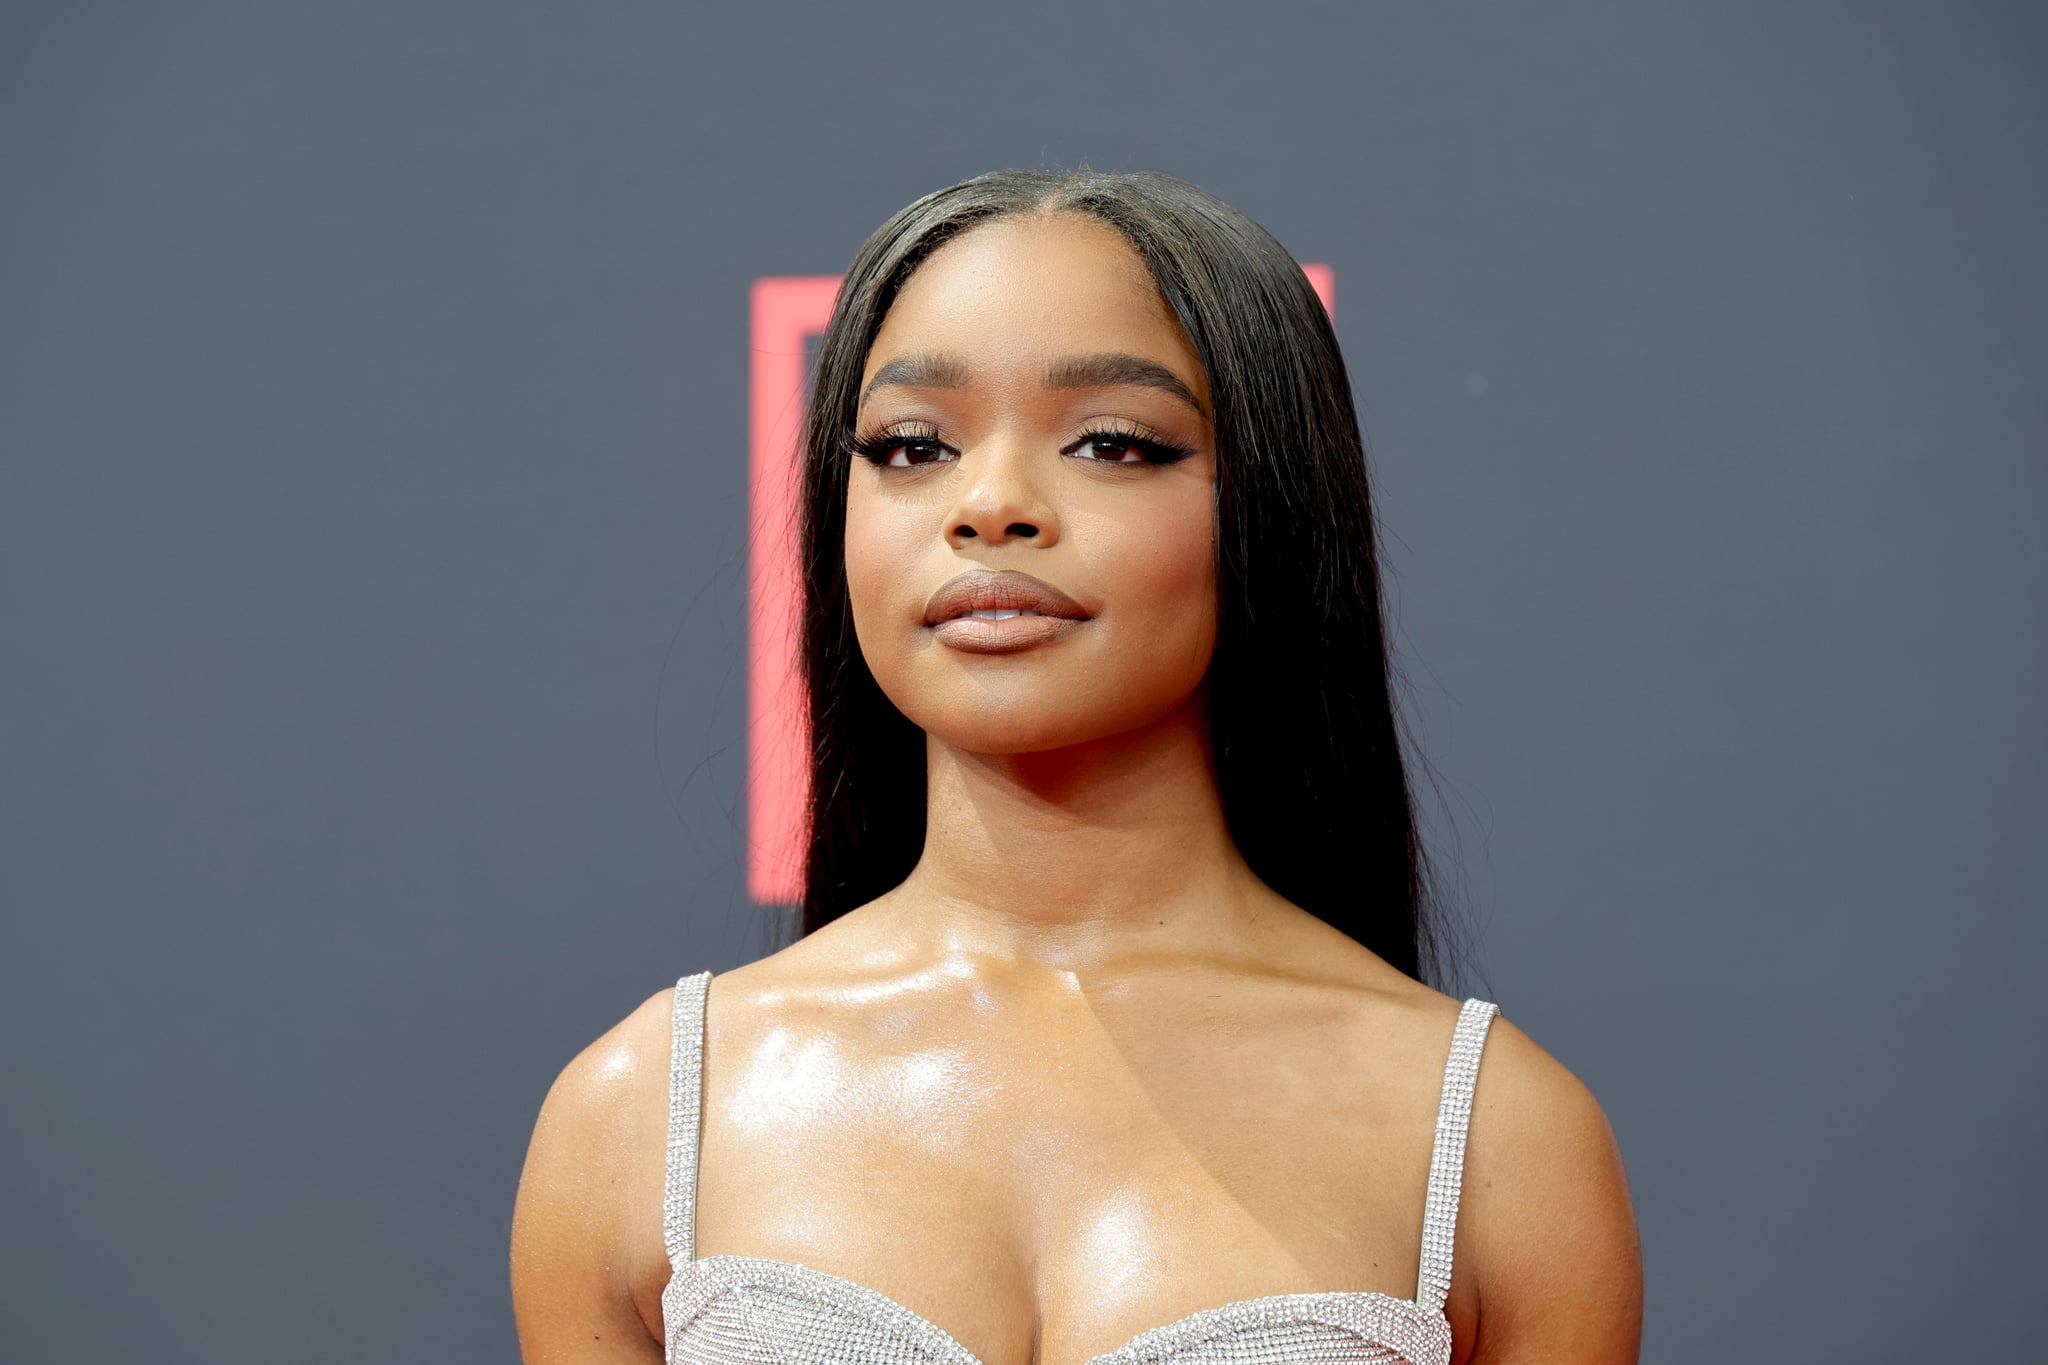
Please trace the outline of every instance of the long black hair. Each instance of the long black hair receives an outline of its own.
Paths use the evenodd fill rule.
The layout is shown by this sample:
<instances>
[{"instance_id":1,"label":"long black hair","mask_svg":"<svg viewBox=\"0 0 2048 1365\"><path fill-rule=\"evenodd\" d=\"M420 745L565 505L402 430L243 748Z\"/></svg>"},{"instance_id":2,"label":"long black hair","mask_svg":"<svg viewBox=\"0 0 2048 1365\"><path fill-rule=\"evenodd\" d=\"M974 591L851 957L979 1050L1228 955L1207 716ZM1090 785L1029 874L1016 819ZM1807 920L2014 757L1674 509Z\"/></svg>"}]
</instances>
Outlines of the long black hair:
<instances>
[{"instance_id":1,"label":"long black hair","mask_svg":"<svg viewBox=\"0 0 2048 1365\"><path fill-rule=\"evenodd\" d=\"M802 648L813 777L801 932L808 933L901 883L918 861L925 836L925 735L883 695L857 644L843 558L849 443L866 356L891 304L910 274L944 243L994 218L1051 213L1085 214L1118 229L1143 259L1206 369L1215 421L1219 632L1209 676L1213 749L1227 828L1249 866L1274 891L1339 929L1412 978L1434 981L1447 948L1416 823L1395 707L1365 453L1347 373L1329 317L1295 259L1258 224L1204 191L1166 174L999 170L924 196L890 218L863 244L845 277L819 351L802 437Z\"/></svg>"}]
</instances>

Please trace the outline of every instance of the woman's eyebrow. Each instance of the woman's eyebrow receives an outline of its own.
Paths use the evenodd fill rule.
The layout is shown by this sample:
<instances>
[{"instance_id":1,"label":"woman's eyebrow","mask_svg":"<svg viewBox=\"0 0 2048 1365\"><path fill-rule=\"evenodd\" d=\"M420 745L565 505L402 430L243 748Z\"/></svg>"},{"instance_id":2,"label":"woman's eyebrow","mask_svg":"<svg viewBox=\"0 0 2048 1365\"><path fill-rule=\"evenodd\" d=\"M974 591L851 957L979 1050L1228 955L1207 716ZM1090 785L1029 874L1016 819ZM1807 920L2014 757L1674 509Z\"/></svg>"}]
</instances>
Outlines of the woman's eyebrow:
<instances>
[{"instance_id":1,"label":"woman's eyebrow","mask_svg":"<svg viewBox=\"0 0 2048 1365\"><path fill-rule=\"evenodd\" d=\"M965 388L971 384L971 369L961 357L947 353L919 352L895 357L880 367L860 395L859 404L863 406L877 389L893 386L932 388Z\"/></svg>"},{"instance_id":2,"label":"woman's eyebrow","mask_svg":"<svg viewBox=\"0 0 2048 1365\"><path fill-rule=\"evenodd\" d=\"M1121 386L1147 387L1165 392L1177 398L1202 416L1207 417L1205 408L1191 388L1170 369L1158 361L1127 353L1106 352L1064 358L1049 365L1043 382L1051 388L1087 388Z\"/></svg>"},{"instance_id":3,"label":"woman's eyebrow","mask_svg":"<svg viewBox=\"0 0 2048 1365\"><path fill-rule=\"evenodd\" d=\"M1062 358L1049 364L1042 379L1047 388L1068 389L1125 386L1152 388L1172 395L1206 418L1208 413L1196 394L1179 376L1159 361L1128 353L1104 352ZM920 351L893 358L880 367L860 394L859 404L864 406L873 393L884 387L965 388L971 384L972 368L956 354Z\"/></svg>"}]
</instances>

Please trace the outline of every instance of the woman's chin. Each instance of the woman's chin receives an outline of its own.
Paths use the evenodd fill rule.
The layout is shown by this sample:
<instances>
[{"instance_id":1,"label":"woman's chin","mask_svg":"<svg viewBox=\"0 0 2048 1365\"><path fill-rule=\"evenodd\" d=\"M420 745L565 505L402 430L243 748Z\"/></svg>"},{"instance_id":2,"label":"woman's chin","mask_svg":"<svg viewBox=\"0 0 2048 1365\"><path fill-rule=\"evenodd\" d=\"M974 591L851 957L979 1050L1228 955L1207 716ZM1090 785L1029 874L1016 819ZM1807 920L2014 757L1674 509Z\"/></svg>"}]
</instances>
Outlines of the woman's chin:
<instances>
[{"instance_id":1,"label":"woman's chin","mask_svg":"<svg viewBox=\"0 0 2048 1365\"><path fill-rule=\"evenodd\" d=\"M967 755L999 759L1057 752L1111 743L1128 735L1134 742L1181 709L1177 706L1141 709L1118 708L1097 713L1046 704L1042 699L1036 698L1009 708L984 701L973 707L948 708L937 714L906 713L935 743Z\"/></svg>"},{"instance_id":2,"label":"woman's chin","mask_svg":"<svg viewBox=\"0 0 2048 1365\"><path fill-rule=\"evenodd\" d=\"M1107 733L1097 728L1076 728L1071 717L1042 717L1020 716L1008 718L980 717L957 722L923 726L928 736L939 744L964 754L994 758L1053 752L1088 744L1107 737Z\"/></svg>"}]
</instances>

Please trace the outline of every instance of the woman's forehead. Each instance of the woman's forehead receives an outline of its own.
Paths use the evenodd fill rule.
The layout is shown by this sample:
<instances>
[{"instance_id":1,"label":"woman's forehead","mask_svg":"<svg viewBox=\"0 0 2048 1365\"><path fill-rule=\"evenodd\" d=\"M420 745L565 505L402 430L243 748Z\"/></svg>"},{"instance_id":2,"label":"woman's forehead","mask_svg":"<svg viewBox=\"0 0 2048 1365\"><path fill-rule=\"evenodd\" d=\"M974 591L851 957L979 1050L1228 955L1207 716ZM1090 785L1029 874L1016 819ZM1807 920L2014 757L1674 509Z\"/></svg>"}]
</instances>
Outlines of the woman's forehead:
<instances>
[{"instance_id":1,"label":"woman's forehead","mask_svg":"<svg viewBox=\"0 0 2048 1365\"><path fill-rule=\"evenodd\" d=\"M1077 214L1000 220L969 231L934 252L901 287L870 349L863 377L864 389L880 368L910 352L943 352L976 364L1023 362L1042 368L1065 356L1107 353L1146 355L1193 378L1201 373L1198 358L1138 253L1112 226Z\"/></svg>"}]
</instances>

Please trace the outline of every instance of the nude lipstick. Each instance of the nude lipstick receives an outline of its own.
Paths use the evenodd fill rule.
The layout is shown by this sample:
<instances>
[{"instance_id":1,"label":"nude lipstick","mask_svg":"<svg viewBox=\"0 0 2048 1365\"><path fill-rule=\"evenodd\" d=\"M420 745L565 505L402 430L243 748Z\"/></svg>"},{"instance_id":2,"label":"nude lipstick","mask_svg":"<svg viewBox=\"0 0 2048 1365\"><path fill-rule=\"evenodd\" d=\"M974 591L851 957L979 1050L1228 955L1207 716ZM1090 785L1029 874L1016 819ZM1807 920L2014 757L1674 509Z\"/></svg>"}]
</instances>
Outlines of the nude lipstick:
<instances>
[{"instance_id":1,"label":"nude lipstick","mask_svg":"<svg viewBox=\"0 0 2048 1365\"><path fill-rule=\"evenodd\" d=\"M942 585L927 602L924 621L936 640L952 648L971 653L1010 653L1057 640L1083 626L1090 618L1079 604L1053 586L1020 571L971 570L955 576Z\"/></svg>"}]
</instances>

